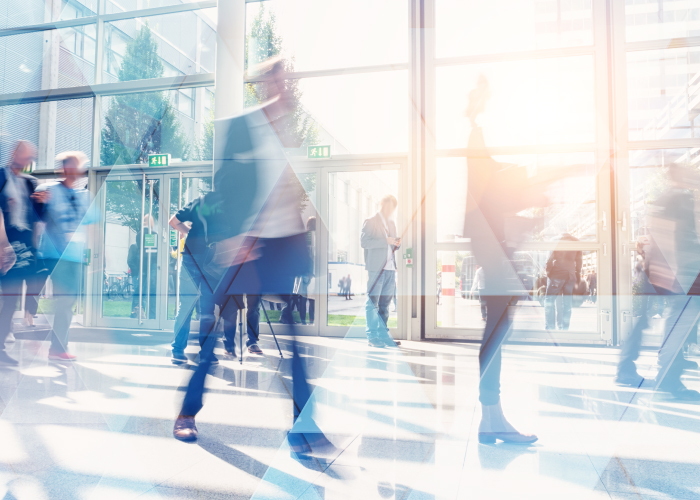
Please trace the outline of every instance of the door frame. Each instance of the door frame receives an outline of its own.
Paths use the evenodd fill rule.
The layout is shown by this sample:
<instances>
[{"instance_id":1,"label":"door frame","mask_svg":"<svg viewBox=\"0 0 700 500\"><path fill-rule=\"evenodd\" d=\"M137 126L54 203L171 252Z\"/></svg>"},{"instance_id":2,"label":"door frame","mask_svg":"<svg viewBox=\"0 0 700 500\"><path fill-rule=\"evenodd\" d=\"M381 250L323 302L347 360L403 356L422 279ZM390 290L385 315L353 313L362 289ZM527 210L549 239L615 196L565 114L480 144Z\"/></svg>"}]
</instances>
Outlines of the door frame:
<instances>
[{"instance_id":1,"label":"door frame","mask_svg":"<svg viewBox=\"0 0 700 500\"><path fill-rule=\"evenodd\" d=\"M158 179L161 184L158 203L160 216L158 224L161 234L159 245L168 245L169 231L170 183L173 178L201 177L205 175L212 176L211 164L198 165L178 165L166 167L147 167L140 165L115 166L103 169L91 169L90 173L94 178L95 197L93 203L99 203L101 218L100 224L96 224L90 235L92 254L89 272L92 278L88 280L88 289L86 298L85 321L86 326L104 327L129 330L174 330L175 319L167 320L168 282L168 263L169 251L159 252L158 263L160 269L157 288L156 318L152 320L145 320L140 323L133 318L102 317L103 275L105 252L104 248L106 204L105 182L115 180L129 180L140 181L144 178ZM198 328L196 320L192 327Z\"/></svg>"},{"instance_id":2,"label":"door frame","mask_svg":"<svg viewBox=\"0 0 700 500\"><path fill-rule=\"evenodd\" d=\"M316 173L316 210L319 223L317 223L315 274L317 278L316 295L316 320L314 325L300 326L296 328L297 334L302 335L333 337L363 337L366 329L356 327L328 326L328 289L327 291L329 229L327 225L329 218L329 173L340 172L356 172L378 170L398 170L398 190L400 210L397 211L397 228L406 228L403 247L414 246L414 238L409 223L411 219L410 214L413 209L413 202L407 193L407 166L408 160L406 156L356 155L333 158L326 160L292 159L291 164L297 174ZM410 291L406 288L410 283L408 276L408 270L399 255L397 259L397 328L391 328L391 334L398 339L406 339L408 322L410 313L409 306ZM291 333L287 325L273 324L274 332L282 334ZM262 333L269 333L269 327L261 320L260 329Z\"/></svg>"}]
</instances>

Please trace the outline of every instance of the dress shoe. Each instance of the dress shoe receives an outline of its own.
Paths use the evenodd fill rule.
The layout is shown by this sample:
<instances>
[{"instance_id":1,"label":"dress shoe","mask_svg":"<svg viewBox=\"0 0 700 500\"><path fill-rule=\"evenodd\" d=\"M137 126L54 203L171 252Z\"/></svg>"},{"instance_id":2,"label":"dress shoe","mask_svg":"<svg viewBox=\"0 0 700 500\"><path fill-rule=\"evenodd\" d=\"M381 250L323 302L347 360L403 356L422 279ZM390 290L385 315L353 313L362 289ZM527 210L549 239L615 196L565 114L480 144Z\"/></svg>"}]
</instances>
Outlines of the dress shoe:
<instances>
[{"instance_id":1,"label":"dress shoe","mask_svg":"<svg viewBox=\"0 0 700 500\"><path fill-rule=\"evenodd\" d=\"M480 443L485 444L492 444L499 440L506 443L521 444L530 444L536 442L538 437L531 434L524 434L517 431L506 419L500 402L492 405L486 405L482 404L482 418L479 426L478 437Z\"/></svg>"},{"instance_id":2,"label":"dress shoe","mask_svg":"<svg viewBox=\"0 0 700 500\"><path fill-rule=\"evenodd\" d=\"M188 358L181 352L177 352L173 351L172 354L171 362L174 364L187 364L188 362Z\"/></svg>"},{"instance_id":3,"label":"dress shoe","mask_svg":"<svg viewBox=\"0 0 700 500\"><path fill-rule=\"evenodd\" d=\"M179 415L176 420L173 431L173 436L177 439L182 441L189 442L197 440L198 432L195 423L195 416L187 416Z\"/></svg>"},{"instance_id":4,"label":"dress shoe","mask_svg":"<svg viewBox=\"0 0 700 500\"><path fill-rule=\"evenodd\" d=\"M260 348L258 344L252 344L248 347L248 352L251 354L260 355L264 354L263 353L262 349Z\"/></svg>"},{"instance_id":5,"label":"dress shoe","mask_svg":"<svg viewBox=\"0 0 700 500\"><path fill-rule=\"evenodd\" d=\"M530 444L535 442L539 439L537 436L529 434L522 434L516 431L517 432L479 432L478 437L479 443L484 444L494 444L498 440L505 442L503 443L520 444Z\"/></svg>"},{"instance_id":6,"label":"dress shoe","mask_svg":"<svg viewBox=\"0 0 700 500\"><path fill-rule=\"evenodd\" d=\"M0 364L8 366L18 366L19 362L16 360L10 357L4 350L0 350Z\"/></svg>"}]
</instances>

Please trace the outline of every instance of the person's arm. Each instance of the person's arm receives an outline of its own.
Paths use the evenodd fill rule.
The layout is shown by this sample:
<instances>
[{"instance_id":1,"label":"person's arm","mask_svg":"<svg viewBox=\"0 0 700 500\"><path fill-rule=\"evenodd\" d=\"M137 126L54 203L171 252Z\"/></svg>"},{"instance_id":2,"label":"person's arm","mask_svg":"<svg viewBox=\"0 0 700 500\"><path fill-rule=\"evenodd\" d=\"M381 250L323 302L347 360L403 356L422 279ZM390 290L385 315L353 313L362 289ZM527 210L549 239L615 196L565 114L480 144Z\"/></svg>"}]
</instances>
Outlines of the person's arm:
<instances>
[{"instance_id":1,"label":"person's arm","mask_svg":"<svg viewBox=\"0 0 700 500\"><path fill-rule=\"evenodd\" d=\"M174 215L170 218L169 223L169 225L174 229L178 230L182 235L186 235L189 233L190 229L187 225L177 219L176 215Z\"/></svg>"},{"instance_id":2,"label":"person's arm","mask_svg":"<svg viewBox=\"0 0 700 500\"><path fill-rule=\"evenodd\" d=\"M361 233L361 247L365 249L376 249L385 248L388 243L392 245L396 243L396 239L389 237L385 237L383 233L379 237L372 226L373 219L371 218L364 221Z\"/></svg>"},{"instance_id":3,"label":"person's arm","mask_svg":"<svg viewBox=\"0 0 700 500\"><path fill-rule=\"evenodd\" d=\"M0 210L0 270L3 275L9 271L14 265L16 261L16 255L7 237L5 229L3 213Z\"/></svg>"},{"instance_id":4,"label":"person's arm","mask_svg":"<svg viewBox=\"0 0 700 500\"><path fill-rule=\"evenodd\" d=\"M581 278L582 264L582 252L580 251L576 253L576 260L575 265L577 280L577 282L580 282Z\"/></svg>"}]
</instances>

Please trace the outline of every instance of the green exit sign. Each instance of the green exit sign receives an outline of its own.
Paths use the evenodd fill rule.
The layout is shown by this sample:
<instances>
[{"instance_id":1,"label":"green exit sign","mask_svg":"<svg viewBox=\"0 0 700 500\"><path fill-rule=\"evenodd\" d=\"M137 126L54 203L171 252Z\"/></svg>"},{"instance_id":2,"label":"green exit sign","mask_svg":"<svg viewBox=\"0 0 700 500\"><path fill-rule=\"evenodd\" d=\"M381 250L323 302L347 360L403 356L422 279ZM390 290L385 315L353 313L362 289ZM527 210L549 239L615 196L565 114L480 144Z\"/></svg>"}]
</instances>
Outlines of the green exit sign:
<instances>
[{"instance_id":1,"label":"green exit sign","mask_svg":"<svg viewBox=\"0 0 700 500\"><path fill-rule=\"evenodd\" d=\"M170 159L170 154L152 154L148 156L148 160L149 166L168 166Z\"/></svg>"},{"instance_id":2,"label":"green exit sign","mask_svg":"<svg viewBox=\"0 0 700 500\"><path fill-rule=\"evenodd\" d=\"M154 233L150 233L152 234L145 234L144 237L144 247L147 248L155 248L157 245L157 241L156 236L158 236Z\"/></svg>"},{"instance_id":3,"label":"green exit sign","mask_svg":"<svg viewBox=\"0 0 700 500\"><path fill-rule=\"evenodd\" d=\"M331 150L330 146L308 146L307 151L307 158L331 158Z\"/></svg>"}]
</instances>

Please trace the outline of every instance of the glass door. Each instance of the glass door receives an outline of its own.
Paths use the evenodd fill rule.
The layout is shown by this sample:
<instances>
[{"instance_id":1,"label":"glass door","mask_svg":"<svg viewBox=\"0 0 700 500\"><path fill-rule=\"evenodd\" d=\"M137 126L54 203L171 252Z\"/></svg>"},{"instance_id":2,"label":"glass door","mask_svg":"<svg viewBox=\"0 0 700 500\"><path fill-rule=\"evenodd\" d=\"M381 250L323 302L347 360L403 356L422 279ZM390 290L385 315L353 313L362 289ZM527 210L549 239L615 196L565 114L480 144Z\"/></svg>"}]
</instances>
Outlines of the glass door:
<instances>
[{"instance_id":1,"label":"glass door","mask_svg":"<svg viewBox=\"0 0 700 500\"><path fill-rule=\"evenodd\" d=\"M98 303L98 325L123 328L159 329L162 311L162 281L167 273L163 273L164 268L162 203L161 190L163 183L163 175L110 175L103 178L101 190L103 205L102 233L102 253L95 258L100 258L102 272Z\"/></svg>"},{"instance_id":2,"label":"glass door","mask_svg":"<svg viewBox=\"0 0 700 500\"><path fill-rule=\"evenodd\" d=\"M168 216L165 222L167 233L166 251L167 269L167 278L164 283L163 295L166 299L165 308L167 312L163 321L162 329L173 329L180 304L180 292L182 280L189 279L182 266L182 253L184 249L185 240L180 233L169 227L168 220L181 209L197 198L211 191L212 187L211 169L206 171L193 173L182 173L167 175L165 181L168 186ZM200 314L198 301L193 306L192 315L193 323L190 331L197 331ZM183 304L183 307L192 307L192 304Z\"/></svg>"},{"instance_id":3,"label":"glass door","mask_svg":"<svg viewBox=\"0 0 700 500\"><path fill-rule=\"evenodd\" d=\"M403 218L408 200L401 198L401 165L393 162L373 163L356 163L338 161L322 165L322 190L321 194L323 221L321 228L321 243L320 254L324 257L321 268L324 283L319 283L321 294L321 335L334 336L364 336L366 325L366 309L368 274L365 268L364 252L360 239L364 221L378 213L382 198L388 195L394 196L399 202L394 218L398 237L406 237L407 227ZM402 294L398 292L403 282L402 249L396 252L397 271L396 276L396 291L388 306L388 327L396 339L401 315Z\"/></svg>"}]
</instances>

